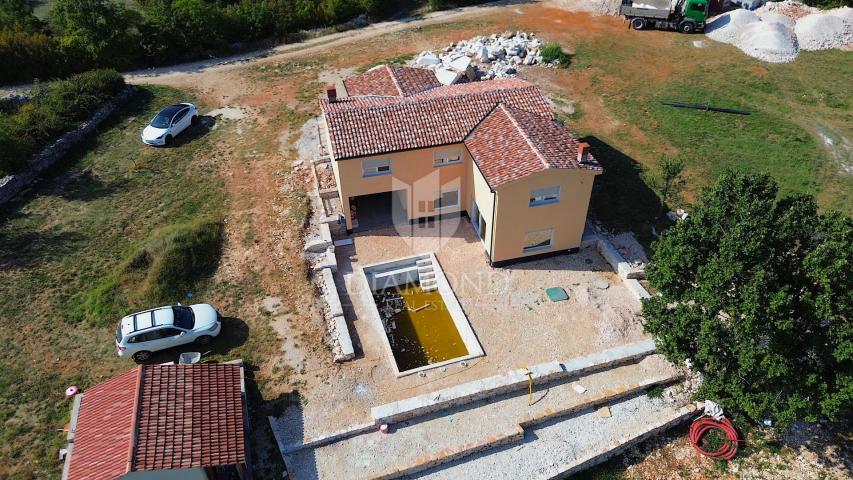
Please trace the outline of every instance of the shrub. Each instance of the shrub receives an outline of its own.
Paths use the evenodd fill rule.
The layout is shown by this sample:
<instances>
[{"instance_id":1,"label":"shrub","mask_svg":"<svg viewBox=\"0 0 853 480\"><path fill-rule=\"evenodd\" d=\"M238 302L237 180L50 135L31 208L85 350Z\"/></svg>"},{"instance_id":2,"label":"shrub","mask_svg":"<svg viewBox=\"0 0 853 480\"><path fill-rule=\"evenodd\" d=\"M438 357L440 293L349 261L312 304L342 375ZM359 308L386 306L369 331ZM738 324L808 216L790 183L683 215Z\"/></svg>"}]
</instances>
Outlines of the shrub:
<instances>
[{"instance_id":1,"label":"shrub","mask_svg":"<svg viewBox=\"0 0 853 480\"><path fill-rule=\"evenodd\" d=\"M106 276L82 296L79 303L72 309L71 319L77 321L85 319L96 325L105 325L132 310L137 310L181 300L187 292L195 289L214 272L219 263L224 235L224 224L219 220L201 219L167 227L155 232L151 240L137 249L113 272Z\"/></svg>"},{"instance_id":2,"label":"shrub","mask_svg":"<svg viewBox=\"0 0 853 480\"><path fill-rule=\"evenodd\" d=\"M0 175L6 175L17 171L26 166L33 154L78 122L89 117L91 113L120 91L125 84L122 76L115 71L107 70L97 70L73 76L65 80L56 81L45 87L38 85L34 88L33 99L18 108L16 112L11 114L0 114Z\"/></svg>"},{"instance_id":3,"label":"shrub","mask_svg":"<svg viewBox=\"0 0 853 480\"><path fill-rule=\"evenodd\" d=\"M570 56L562 50L562 48L557 42L548 42L541 47L540 51L543 61L549 63L558 62L560 67L565 68L569 66L570 62Z\"/></svg>"}]
</instances>

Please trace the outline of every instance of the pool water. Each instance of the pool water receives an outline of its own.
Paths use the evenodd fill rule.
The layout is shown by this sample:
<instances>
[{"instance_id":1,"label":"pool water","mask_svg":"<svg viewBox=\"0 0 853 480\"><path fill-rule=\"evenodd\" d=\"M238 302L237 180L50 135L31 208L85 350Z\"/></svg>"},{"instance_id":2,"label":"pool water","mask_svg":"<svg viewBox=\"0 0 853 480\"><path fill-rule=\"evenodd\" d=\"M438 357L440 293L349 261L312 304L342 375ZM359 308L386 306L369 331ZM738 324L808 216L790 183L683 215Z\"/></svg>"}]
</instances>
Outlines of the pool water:
<instances>
[{"instance_id":1,"label":"pool water","mask_svg":"<svg viewBox=\"0 0 853 480\"><path fill-rule=\"evenodd\" d=\"M386 314L386 331L397 366L401 372L468 355L468 350L438 290L426 292L415 284L407 284L374 292L374 299L381 313L385 305L399 312Z\"/></svg>"}]
</instances>

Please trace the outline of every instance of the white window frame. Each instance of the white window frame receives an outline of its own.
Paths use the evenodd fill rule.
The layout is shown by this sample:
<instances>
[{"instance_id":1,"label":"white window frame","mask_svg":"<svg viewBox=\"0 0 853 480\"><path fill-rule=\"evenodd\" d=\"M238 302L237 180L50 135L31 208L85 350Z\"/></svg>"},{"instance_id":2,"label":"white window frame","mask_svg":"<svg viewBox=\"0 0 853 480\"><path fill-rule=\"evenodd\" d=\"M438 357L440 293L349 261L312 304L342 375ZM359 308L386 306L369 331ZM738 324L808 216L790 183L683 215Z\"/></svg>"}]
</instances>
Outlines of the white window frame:
<instances>
[{"instance_id":1,"label":"white window frame","mask_svg":"<svg viewBox=\"0 0 853 480\"><path fill-rule=\"evenodd\" d=\"M555 204L560 202L560 197L561 189L558 185L554 187L546 187L532 190L530 194L529 206L532 207Z\"/></svg>"},{"instance_id":2,"label":"white window frame","mask_svg":"<svg viewBox=\"0 0 853 480\"><path fill-rule=\"evenodd\" d=\"M436 192L433 202L433 211L443 211L449 209L459 209L461 199L460 188L452 188ZM444 194L450 193L448 192L456 192L456 203L452 205L444 205L436 206L436 202L440 202Z\"/></svg>"},{"instance_id":3,"label":"white window frame","mask_svg":"<svg viewBox=\"0 0 853 480\"><path fill-rule=\"evenodd\" d=\"M362 165L363 177L368 177L388 175L392 174L391 159L389 158L383 158L385 159L367 160L362 161Z\"/></svg>"},{"instance_id":4,"label":"white window frame","mask_svg":"<svg viewBox=\"0 0 853 480\"><path fill-rule=\"evenodd\" d=\"M449 165L453 165L462 163L462 154L460 150L450 151L436 152L434 155L434 167L440 167Z\"/></svg>"},{"instance_id":5,"label":"white window frame","mask_svg":"<svg viewBox=\"0 0 853 480\"><path fill-rule=\"evenodd\" d=\"M544 232L549 232L549 241L547 245L539 245L527 247L523 246L522 249L522 253L527 253L546 250L551 249L553 245L554 228L550 228L546 229L536 230L525 232L525 240L528 235L535 233Z\"/></svg>"}]
</instances>

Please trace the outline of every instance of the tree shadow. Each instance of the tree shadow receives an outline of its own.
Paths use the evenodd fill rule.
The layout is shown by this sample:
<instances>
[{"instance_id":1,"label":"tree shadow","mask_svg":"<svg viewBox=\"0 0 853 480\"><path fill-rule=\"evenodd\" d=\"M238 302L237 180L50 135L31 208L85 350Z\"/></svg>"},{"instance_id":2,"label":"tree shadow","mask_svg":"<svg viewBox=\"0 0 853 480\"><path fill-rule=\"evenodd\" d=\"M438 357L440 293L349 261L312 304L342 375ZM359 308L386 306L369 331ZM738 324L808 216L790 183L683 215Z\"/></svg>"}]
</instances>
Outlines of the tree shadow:
<instances>
[{"instance_id":1,"label":"tree shadow","mask_svg":"<svg viewBox=\"0 0 853 480\"><path fill-rule=\"evenodd\" d=\"M269 420L270 417L279 417L288 406L297 405L301 413L301 405L299 393L285 393L268 400L264 399L254 375L260 369L253 364L244 362L244 369L246 393L249 412L249 459L253 477L257 479L276 478L282 478L286 468L277 440ZM303 429L301 421L289 422L286 428L298 430Z\"/></svg>"},{"instance_id":2,"label":"tree shadow","mask_svg":"<svg viewBox=\"0 0 853 480\"><path fill-rule=\"evenodd\" d=\"M608 228L617 231L633 231L643 243L648 243L652 237L651 230L655 223L661 202L657 195L642 179L642 166L632 158L593 135L581 139L581 141L588 143L592 154L603 167L604 171L594 182L590 205L590 213Z\"/></svg>"},{"instance_id":3,"label":"tree shadow","mask_svg":"<svg viewBox=\"0 0 853 480\"><path fill-rule=\"evenodd\" d=\"M79 201L90 201L106 197L121 189L130 182L124 179L116 182L106 183L102 180L88 171L81 172L72 172L65 176L60 177L51 185L46 185L45 194L58 196L66 200Z\"/></svg>"},{"instance_id":4,"label":"tree shadow","mask_svg":"<svg viewBox=\"0 0 853 480\"><path fill-rule=\"evenodd\" d=\"M59 260L74 251L86 240L85 236L76 232L58 231L41 231L29 230L25 228L20 229L4 228L0 231L0 271L32 267L46 261ZM4 217L0 222L1 226L12 217L18 217L22 214L14 214Z\"/></svg>"}]
</instances>

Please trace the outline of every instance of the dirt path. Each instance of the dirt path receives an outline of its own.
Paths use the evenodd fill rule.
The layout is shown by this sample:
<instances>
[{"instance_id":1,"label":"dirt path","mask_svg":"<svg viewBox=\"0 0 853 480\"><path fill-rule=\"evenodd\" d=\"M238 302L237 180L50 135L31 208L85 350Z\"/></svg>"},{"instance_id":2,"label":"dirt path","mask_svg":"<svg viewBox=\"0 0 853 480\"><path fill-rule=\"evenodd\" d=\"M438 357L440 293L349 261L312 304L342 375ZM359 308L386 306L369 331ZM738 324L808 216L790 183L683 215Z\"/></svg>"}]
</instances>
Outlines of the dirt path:
<instances>
[{"instance_id":1,"label":"dirt path","mask_svg":"<svg viewBox=\"0 0 853 480\"><path fill-rule=\"evenodd\" d=\"M538 0L501 0L501 1L407 17L401 19L376 23L363 28L322 36L294 44L286 44L267 50L248 53L225 58L193 62L184 64L130 72L124 75L129 83L173 84L176 79L186 75L207 74L214 74L240 67L248 63L270 63L318 52L327 52L338 47L402 30L422 27L439 23L446 23L472 17L490 15L514 5L538 3ZM586 0L574 0L574 8L581 9ZM608 2L612 0L591 0L590 3ZM567 0L548 0L564 3ZM588 11L598 10L595 6Z\"/></svg>"}]
</instances>

